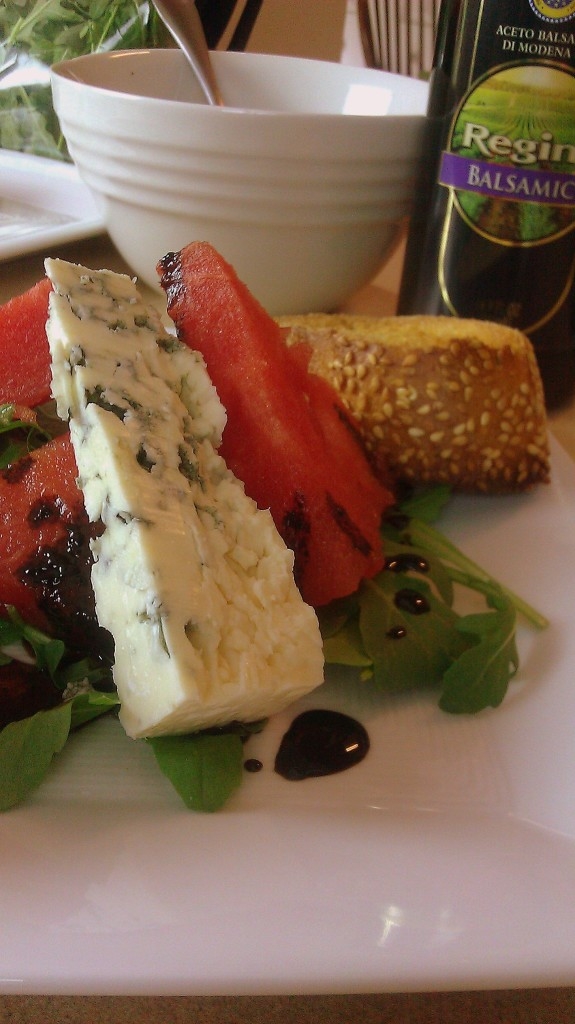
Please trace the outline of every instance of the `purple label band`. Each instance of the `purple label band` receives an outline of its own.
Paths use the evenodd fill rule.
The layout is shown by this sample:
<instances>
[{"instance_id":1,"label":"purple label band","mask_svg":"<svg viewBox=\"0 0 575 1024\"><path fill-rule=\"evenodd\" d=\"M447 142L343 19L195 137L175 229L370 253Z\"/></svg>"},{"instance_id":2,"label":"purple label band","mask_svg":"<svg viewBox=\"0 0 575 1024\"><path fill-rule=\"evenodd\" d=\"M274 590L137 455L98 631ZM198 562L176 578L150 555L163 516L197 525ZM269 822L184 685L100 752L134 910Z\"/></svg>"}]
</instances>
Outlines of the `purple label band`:
<instances>
[{"instance_id":1,"label":"purple label band","mask_svg":"<svg viewBox=\"0 0 575 1024\"><path fill-rule=\"evenodd\" d=\"M575 206L575 174L512 167L491 162L475 160L444 151L438 179L440 184L462 191L473 192L492 197L518 201L524 201L569 207Z\"/></svg>"}]
</instances>

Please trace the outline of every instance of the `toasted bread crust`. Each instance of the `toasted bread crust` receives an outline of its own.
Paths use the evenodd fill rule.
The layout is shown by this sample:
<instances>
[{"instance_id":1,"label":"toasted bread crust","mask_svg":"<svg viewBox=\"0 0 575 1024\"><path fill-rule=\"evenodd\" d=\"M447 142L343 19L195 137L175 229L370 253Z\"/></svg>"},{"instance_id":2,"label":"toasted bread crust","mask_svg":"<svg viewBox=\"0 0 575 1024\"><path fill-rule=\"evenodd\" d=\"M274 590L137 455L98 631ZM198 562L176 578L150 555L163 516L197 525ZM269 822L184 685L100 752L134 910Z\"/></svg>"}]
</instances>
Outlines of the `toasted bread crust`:
<instances>
[{"instance_id":1,"label":"toasted bread crust","mask_svg":"<svg viewBox=\"0 0 575 1024\"><path fill-rule=\"evenodd\" d=\"M312 347L310 370L329 380L360 424L367 446L387 462L393 475L406 482L430 484L445 483L462 492L505 493L520 491L549 480L549 449L543 387L532 346L525 335L509 327L484 321L435 316L375 317L344 314L310 314L277 318L288 331L286 341L291 345L304 341Z\"/></svg>"}]
</instances>

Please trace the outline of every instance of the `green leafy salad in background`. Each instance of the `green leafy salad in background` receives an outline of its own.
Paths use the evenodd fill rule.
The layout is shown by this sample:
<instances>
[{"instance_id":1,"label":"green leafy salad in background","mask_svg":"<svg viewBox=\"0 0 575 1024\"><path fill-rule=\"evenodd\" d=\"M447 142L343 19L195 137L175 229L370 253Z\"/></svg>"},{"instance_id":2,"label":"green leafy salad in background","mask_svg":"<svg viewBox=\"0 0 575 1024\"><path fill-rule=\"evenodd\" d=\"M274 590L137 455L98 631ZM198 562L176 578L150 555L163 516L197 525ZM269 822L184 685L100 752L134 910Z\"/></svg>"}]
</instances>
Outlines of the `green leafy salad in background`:
<instances>
[{"instance_id":1,"label":"green leafy salad in background","mask_svg":"<svg viewBox=\"0 0 575 1024\"><path fill-rule=\"evenodd\" d=\"M148 47L169 44L166 32L151 3L136 3L132 0L6 0L0 7L0 147L57 159L69 159L52 105L49 78L49 66L59 61L102 50Z\"/></svg>"},{"instance_id":2,"label":"green leafy salad in background","mask_svg":"<svg viewBox=\"0 0 575 1024\"><path fill-rule=\"evenodd\" d=\"M535 628L545 628L547 620L476 565L432 525L450 498L449 489L440 487L405 499L386 518L382 528L387 567L373 579L364 582L355 594L319 610L326 663L350 666L350 686L378 691L384 700L391 694L411 690L437 691L440 708L450 713L474 713L500 704L517 669L516 620L518 613ZM110 666L69 653L62 641L26 624L14 609L7 609L7 617L0 620L0 670L14 662L35 665L59 691L54 706L7 724L0 731L0 810L6 810L24 800L42 781L54 756L63 748L70 734L97 717L118 711L118 701L113 685ZM266 726L259 721L182 736L160 737L145 741L151 746L160 770L166 775L188 808L214 812L224 804L243 779L244 740ZM6 467L22 454L44 442L47 436L38 426L17 419L11 406L0 407L0 468ZM482 608L466 614L456 611L455 590L462 590L481 600Z\"/></svg>"}]
</instances>

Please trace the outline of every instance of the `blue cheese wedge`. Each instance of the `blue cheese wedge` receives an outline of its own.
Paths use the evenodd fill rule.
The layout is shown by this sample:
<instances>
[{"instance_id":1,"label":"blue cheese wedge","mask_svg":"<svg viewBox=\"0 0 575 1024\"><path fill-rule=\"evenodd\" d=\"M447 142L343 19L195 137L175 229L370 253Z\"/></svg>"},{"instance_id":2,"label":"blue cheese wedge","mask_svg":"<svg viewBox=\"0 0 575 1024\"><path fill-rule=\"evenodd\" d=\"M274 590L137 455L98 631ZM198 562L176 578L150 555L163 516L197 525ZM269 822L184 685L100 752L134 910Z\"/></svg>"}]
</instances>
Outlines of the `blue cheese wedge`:
<instances>
[{"instance_id":1,"label":"blue cheese wedge","mask_svg":"<svg viewBox=\"0 0 575 1024\"><path fill-rule=\"evenodd\" d=\"M268 511L259 510L217 452L226 417L202 359L165 330L158 312L144 304L131 278L108 271L94 271L59 260L48 260L45 267L53 285L47 329L52 361L52 389L60 418L68 419L86 510L91 521L102 521L103 533L94 543L92 579L99 623L112 633L115 644L114 676L121 704L120 718L132 738L186 732L239 720L247 722L270 716L323 682L323 647L315 613L302 599L293 579L293 556L280 537Z\"/></svg>"}]
</instances>

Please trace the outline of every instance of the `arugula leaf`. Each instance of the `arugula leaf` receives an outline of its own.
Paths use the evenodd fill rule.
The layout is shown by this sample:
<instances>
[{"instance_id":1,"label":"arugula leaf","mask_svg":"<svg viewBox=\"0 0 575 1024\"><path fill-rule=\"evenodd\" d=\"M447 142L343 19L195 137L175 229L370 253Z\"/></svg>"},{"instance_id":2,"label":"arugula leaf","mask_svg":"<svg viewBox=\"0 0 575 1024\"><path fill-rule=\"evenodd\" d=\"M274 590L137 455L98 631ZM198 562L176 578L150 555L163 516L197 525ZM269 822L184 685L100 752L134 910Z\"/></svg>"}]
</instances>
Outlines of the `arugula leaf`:
<instances>
[{"instance_id":1,"label":"arugula leaf","mask_svg":"<svg viewBox=\"0 0 575 1024\"><path fill-rule=\"evenodd\" d=\"M519 664L515 635L516 613L511 601L501 592L490 588L487 598L488 604L496 611L463 616L457 625L459 632L474 636L476 641L446 672L443 678L439 706L450 713L475 712L487 706L498 707L505 697L510 679L515 675Z\"/></svg>"},{"instance_id":2,"label":"arugula leaf","mask_svg":"<svg viewBox=\"0 0 575 1024\"><path fill-rule=\"evenodd\" d=\"M115 708L118 704L117 694L93 690L93 685L110 679L110 670L86 658L75 661L71 660L62 640L50 637L37 628L25 623L12 606L7 608L8 619L0 619L0 665L7 665L14 660L36 665L43 672L47 673L57 687L63 691L63 701L54 707L8 724L0 732L0 812L18 804L37 787L47 772L53 757L64 746L70 731Z\"/></svg>"},{"instance_id":3,"label":"arugula leaf","mask_svg":"<svg viewBox=\"0 0 575 1024\"><path fill-rule=\"evenodd\" d=\"M459 581L473 589L481 589L482 584L495 585L506 595L519 613L535 628L544 629L549 625L548 620L518 595L499 583L488 573L459 549L445 536L428 522L410 516L407 524L399 530L393 526L393 522L385 524L383 530L384 540L388 537L397 539L413 546L424 555L429 554L441 560L455 580L458 571L460 572Z\"/></svg>"},{"instance_id":4,"label":"arugula leaf","mask_svg":"<svg viewBox=\"0 0 575 1024\"><path fill-rule=\"evenodd\" d=\"M72 731L105 714L119 707L119 701L116 693L110 693L87 689L76 694L70 702L71 708L71 722L70 727Z\"/></svg>"},{"instance_id":5,"label":"arugula leaf","mask_svg":"<svg viewBox=\"0 0 575 1024\"><path fill-rule=\"evenodd\" d=\"M49 636L39 629L25 622L13 606L6 606L7 619L0 619L0 664L7 664L12 660L30 662L29 650L33 652L35 662L38 668L49 675L56 687L64 691L68 685L84 680L93 686L103 681L109 683L111 676L109 668L88 658L73 661L68 658L66 646L62 640Z\"/></svg>"},{"instance_id":6,"label":"arugula leaf","mask_svg":"<svg viewBox=\"0 0 575 1024\"><path fill-rule=\"evenodd\" d=\"M434 595L428 584L423 580L411 578L404 574L396 575L385 571L365 585L359 616L360 629L366 653L372 658L374 684L388 692L436 686L443 674L470 642L457 631L458 616L448 605ZM414 615L397 607L395 596L406 588L423 596L429 608L424 614Z\"/></svg>"},{"instance_id":7,"label":"arugula leaf","mask_svg":"<svg viewBox=\"0 0 575 1024\"><path fill-rule=\"evenodd\" d=\"M69 735L71 719L71 702L67 702L45 711L41 711L28 718L8 724L0 733L0 811L6 810L19 803L37 788L44 777L55 754L59 753L65 744Z\"/></svg>"},{"instance_id":8,"label":"arugula leaf","mask_svg":"<svg viewBox=\"0 0 575 1024\"><path fill-rule=\"evenodd\" d=\"M437 520L452 497L452 488L448 485L438 485L429 489L417 490L401 501L400 508L401 514L424 523L431 523Z\"/></svg>"},{"instance_id":9,"label":"arugula leaf","mask_svg":"<svg viewBox=\"0 0 575 1024\"><path fill-rule=\"evenodd\" d=\"M152 747L157 762L162 772L170 781L188 808L193 810L211 812L220 809L234 790L241 785L243 762L243 745L241 736L234 732L200 732L179 736L165 736L149 738L146 742Z\"/></svg>"},{"instance_id":10,"label":"arugula leaf","mask_svg":"<svg viewBox=\"0 0 575 1024\"><path fill-rule=\"evenodd\" d=\"M449 497L449 489L441 487L409 497L387 517L382 530L388 567L372 580L364 582L355 595L318 611L326 661L359 667L363 678L385 692L434 687L439 691L439 706L450 713L472 713L500 704L519 665L515 636L517 613L522 614L535 628L546 628L547 619L483 570L431 525L440 513ZM454 608L454 585L482 596L490 610L461 616ZM402 590L428 609L421 615L400 600Z\"/></svg>"},{"instance_id":11,"label":"arugula leaf","mask_svg":"<svg viewBox=\"0 0 575 1024\"><path fill-rule=\"evenodd\" d=\"M46 775L54 756L62 750L72 730L114 709L119 704L116 695L88 690L47 710L40 711L27 718L10 723L0 730L0 812L10 809L23 801L38 787Z\"/></svg>"}]
</instances>

